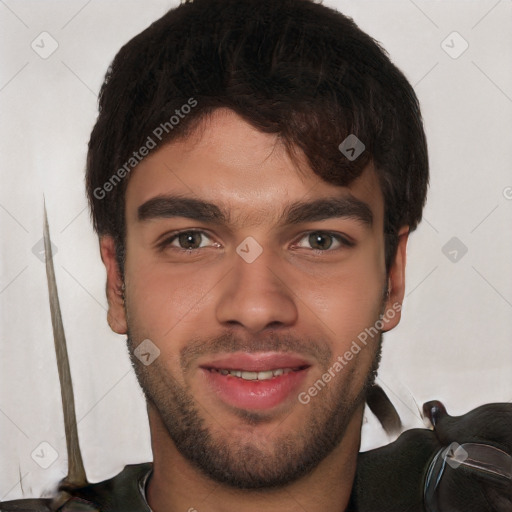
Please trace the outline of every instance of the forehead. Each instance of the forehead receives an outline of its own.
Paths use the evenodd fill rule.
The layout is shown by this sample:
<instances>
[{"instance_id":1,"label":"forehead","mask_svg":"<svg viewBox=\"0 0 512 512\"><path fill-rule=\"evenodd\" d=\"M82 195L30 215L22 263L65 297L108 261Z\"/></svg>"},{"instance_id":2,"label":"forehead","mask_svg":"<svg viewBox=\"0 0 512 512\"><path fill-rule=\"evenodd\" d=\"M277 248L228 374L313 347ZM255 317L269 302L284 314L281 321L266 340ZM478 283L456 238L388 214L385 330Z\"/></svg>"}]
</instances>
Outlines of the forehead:
<instances>
[{"instance_id":1,"label":"forehead","mask_svg":"<svg viewBox=\"0 0 512 512\"><path fill-rule=\"evenodd\" d=\"M384 204L378 180L372 164L368 165L360 176L346 188L327 183L312 171L300 153L292 159L277 135L264 133L255 128L229 109L218 109L209 118L205 118L190 136L168 143L149 154L132 172L126 191L127 223L136 222L138 207L155 197L165 195L179 195L215 203L235 225L247 227L257 224L276 222L281 215L285 205L300 201L311 201L329 197L353 197L367 204L372 213L376 227L382 226Z\"/></svg>"}]
</instances>

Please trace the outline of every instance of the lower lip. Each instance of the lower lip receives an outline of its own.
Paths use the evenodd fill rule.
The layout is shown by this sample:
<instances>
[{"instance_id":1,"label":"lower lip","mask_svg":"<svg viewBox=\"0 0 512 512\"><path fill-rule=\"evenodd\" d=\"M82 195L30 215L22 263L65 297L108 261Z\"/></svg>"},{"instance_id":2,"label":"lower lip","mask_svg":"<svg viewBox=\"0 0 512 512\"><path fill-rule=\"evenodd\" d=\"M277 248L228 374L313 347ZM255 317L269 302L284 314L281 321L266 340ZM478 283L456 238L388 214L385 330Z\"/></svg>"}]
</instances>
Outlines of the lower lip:
<instances>
[{"instance_id":1,"label":"lower lip","mask_svg":"<svg viewBox=\"0 0 512 512\"><path fill-rule=\"evenodd\" d=\"M222 375L221 373L202 368L203 374L208 384L222 401L232 406L243 409L259 410L270 409L282 403L291 396L297 396L306 376L308 368L288 373L266 380L247 380L230 375Z\"/></svg>"}]
</instances>

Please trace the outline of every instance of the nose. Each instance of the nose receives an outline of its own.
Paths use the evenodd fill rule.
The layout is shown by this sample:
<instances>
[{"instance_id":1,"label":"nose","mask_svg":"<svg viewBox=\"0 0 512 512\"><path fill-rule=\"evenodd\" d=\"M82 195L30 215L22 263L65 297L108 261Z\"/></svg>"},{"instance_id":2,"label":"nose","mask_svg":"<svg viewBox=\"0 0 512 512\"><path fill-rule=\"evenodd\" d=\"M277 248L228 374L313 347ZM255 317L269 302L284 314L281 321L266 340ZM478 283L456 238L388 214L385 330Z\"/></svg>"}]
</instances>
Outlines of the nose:
<instances>
[{"instance_id":1,"label":"nose","mask_svg":"<svg viewBox=\"0 0 512 512\"><path fill-rule=\"evenodd\" d=\"M233 258L233 268L226 278L216 308L217 321L224 326L241 326L252 334L268 329L274 329L293 325L297 320L298 313L292 289L274 256L268 251L264 251L256 260L249 263L236 253Z\"/></svg>"}]
</instances>

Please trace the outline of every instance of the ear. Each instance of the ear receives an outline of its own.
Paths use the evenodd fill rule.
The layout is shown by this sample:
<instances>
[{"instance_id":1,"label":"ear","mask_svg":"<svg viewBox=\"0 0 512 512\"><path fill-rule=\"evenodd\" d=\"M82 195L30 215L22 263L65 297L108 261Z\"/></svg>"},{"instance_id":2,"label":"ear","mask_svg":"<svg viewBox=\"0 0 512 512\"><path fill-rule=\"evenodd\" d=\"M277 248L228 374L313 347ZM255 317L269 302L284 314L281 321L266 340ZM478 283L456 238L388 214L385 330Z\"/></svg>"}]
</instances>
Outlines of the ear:
<instances>
[{"instance_id":1,"label":"ear","mask_svg":"<svg viewBox=\"0 0 512 512\"><path fill-rule=\"evenodd\" d=\"M388 295L385 306L384 314L384 325L383 332L387 332L397 326L401 317L401 312L405 291L406 248L409 234L409 226L403 226L398 233L398 243L396 253L393 261L391 265L388 277Z\"/></svg>"},{"instance_id":2,"label":"ear","mask_svg":"<svg viewBox=\"0 0 512 512\"><path fill-rule=\"evenodd\" d=\"M127 334L127 328L126 316L123 293L123 283L116 258L114 239L110 236L102 236L100 239L100 247L101 257L106 269L107 277L106 291L108 302L108 312L107 317L108 323L112 330L119 334Z\"/></svg>"}]
</instances>

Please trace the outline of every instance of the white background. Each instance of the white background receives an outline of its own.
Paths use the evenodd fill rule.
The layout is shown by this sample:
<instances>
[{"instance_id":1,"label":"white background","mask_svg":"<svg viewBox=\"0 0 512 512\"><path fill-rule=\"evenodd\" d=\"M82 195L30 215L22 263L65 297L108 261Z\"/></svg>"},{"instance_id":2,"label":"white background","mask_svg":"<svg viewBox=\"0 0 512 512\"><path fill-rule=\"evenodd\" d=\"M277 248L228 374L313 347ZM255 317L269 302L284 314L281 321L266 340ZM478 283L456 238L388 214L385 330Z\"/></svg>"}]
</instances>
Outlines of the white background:
<instances>
[{"instance_id":1,"label":"white background","mask_svg":"<svg viewBox=\"0 0 512 512\"><path fill-rule=\"evenodd\" d=\"M41 495L49 490L67 473L67 460L44 266L31 249L42 237L43 193L46 198L52 238L58 250L54 259L75 389L80 440L89 481L99 481L118 473L125 464L152 460L144 401L129 364L124 338L111 333L106 322L105 275L88 215L84 190L84 169L87 141L97 114L97 95L107 67L120 47L175 4L167 1L0 0L0 109L1 113L0 142L0 500ZM324 2L351 16L361 28L380 41L417 90L422 105L430 151L431 185L424 221L409 240L407 286L402 323L386 337L380 381L399 410L406 427L423 426L417 406L430 399L441 399L452 414L461 414L485 402L512 401L512 266L512 65L512 0L448 1L384 1L355 0ZM369 414L363 429L363 450L389 442ZM58 42L57 50L44 60L30 46L45 30ZM455 264L443 254L442 247L455 235L469 250ZM47 463L55 449L56 460L47 470L40 467L30 455L42 443ZM457 31L470 46L456 60L444 51L442 41L456 53L464 42L450 33Z\"/></svg>"}]
</instances>

